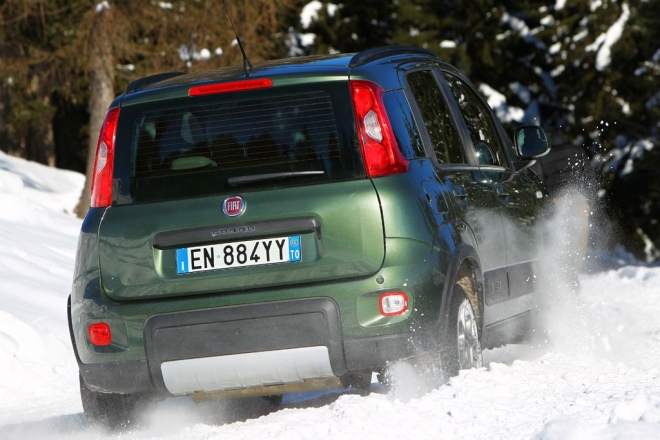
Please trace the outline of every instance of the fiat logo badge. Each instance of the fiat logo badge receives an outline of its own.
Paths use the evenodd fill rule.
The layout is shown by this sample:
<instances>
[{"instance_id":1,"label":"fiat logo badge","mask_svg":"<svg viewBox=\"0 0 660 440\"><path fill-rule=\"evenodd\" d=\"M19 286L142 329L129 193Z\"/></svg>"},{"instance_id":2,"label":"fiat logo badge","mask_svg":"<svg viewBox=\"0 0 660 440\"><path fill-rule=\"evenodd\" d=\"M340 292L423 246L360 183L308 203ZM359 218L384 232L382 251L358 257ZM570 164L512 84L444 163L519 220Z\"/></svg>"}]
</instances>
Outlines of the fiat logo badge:
<instances>
[{"instance_id":1,"label":"fiat logo badge","mask_svg":"<svg viewBox=\"0 0 660 440\"><path fill-rule=\"evenodd\" d=\"M245 201L239 196L231 196L224 200L222 207L224 214L230 217L234 217L240 215L245 209Z\"/></svg>"}]
</instances>

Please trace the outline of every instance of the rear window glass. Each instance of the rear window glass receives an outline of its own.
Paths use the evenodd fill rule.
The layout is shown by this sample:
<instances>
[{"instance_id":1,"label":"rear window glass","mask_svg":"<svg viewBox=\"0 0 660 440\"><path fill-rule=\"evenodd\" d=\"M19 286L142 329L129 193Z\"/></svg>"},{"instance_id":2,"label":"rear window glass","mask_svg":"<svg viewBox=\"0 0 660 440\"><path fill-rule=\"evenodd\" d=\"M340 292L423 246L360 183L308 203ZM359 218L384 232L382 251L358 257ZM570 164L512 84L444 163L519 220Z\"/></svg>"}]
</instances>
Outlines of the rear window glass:
<instances>
[{"instance_id":1,"label":"rear window glass","mask_svg":"<svg viewBox=\"0 0 660 440\"><path fill-rule=\"evenodd\" d=\"M129 201L145 201L184 197L209 195L238 188L244 189L306 184L355 178L364 175L359 148L355 140L353 116L347 82L279 88L178 99L167 103L158 102L127 107L121 111L120 131L131 146L130 169L121 170L119 190Z\"/></svg>"}]
</instances>

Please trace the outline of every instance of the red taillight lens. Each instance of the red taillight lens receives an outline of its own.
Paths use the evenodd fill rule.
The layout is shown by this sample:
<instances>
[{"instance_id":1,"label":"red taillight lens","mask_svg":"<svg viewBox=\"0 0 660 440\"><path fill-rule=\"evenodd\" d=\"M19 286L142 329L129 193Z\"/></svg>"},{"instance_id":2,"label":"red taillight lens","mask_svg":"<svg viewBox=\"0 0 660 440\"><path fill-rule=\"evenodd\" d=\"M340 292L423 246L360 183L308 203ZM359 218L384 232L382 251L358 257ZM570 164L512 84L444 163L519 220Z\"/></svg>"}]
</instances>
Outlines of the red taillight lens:
<instances>
[{"instance_id":1,"label":"red taillight lens","mask_svg":"<svg viewBox=\"0 0 660 440\"><path fill-rule=\"evenodd\" d=\"M262 79L258 79L238 81L226 83L205 85L201 86L196 86L189 89L189 96L197 96L222 93L234 92L266 88L272 87L272 81L267 78Z\"/></svg>"},{"instance_id":2,"label":"red taillight lens","mask_svg":"<svg viewBox=\"0 0 660 440\"><path fill-rule=\"evenodd\" d=\"M114 108L109 110L102 126L97 145L91 189L91 207L105 207L110 206L112 198L112 184L115 142L116 128L119 115L119 108Z\"/></svg>"},{"instance_id":3,"label":"red taillight lens","mask_svg":"<svg viewBox=\"0 0 660 440\"><path fill-rule=\"evenodd\" d=\"M408 162L402 155L396 143L395 138L382 102L383 89L373 82L360 80L352 80L350 84L353 103L358 129L358 134L367 173L367 177L377 177L406 172L408 168Z\"/></svg>"},{"instance_id":4,"label":"red taillight lens","mask_svg":"<svg viewBox=\"0 0 660 440\"><path fill-rule=\"evenodd\" d=\"M91 343L96 346L105 346L109 345L112 341L111 331L109 325L103 322L92 324L88 327L88 333Z\"/></svg>"},{"instance_id":5,"label":"red taillight lens","mask_svg":"<svg viewBox=\"0 0 660 440\"><path fill-rule=\"evenodd\" d=\"M386 293L381 295L379 300L380 312L383 316L392 316L401 314L405 312L408 308L408 299L406 294L402 292L392 292L390 293Z\"/></svg>"}]
</instances>

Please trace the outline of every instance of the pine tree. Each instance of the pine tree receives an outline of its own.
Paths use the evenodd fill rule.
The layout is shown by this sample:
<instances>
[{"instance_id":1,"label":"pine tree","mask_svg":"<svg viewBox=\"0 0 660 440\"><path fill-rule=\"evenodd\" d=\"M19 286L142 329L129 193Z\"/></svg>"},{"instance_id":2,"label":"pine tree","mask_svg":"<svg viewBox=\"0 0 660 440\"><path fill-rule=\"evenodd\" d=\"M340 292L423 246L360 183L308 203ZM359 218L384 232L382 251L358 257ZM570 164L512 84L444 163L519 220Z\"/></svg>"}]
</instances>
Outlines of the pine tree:
<instances>
[{"instance_id":1,"label":"pine tree","mask_svg":"<svg viewBox=\"0 0 660 440\"><path fill-rule=\"evenodd\" d=\"M32 0L28 1L6 0L0 7L0 49L3 61L0 65L0 96L2 100L3 121L0 125L0 134L5 140L0 147L7 152L46 164L56 165L53 127L51 121L56 112L52 103L53 94L68 95L77 90L80 84L73 74L73 69L69 59L70 53L67 48L75 38L69 31L75 24L75 19L80 16L80 8L63 0Z\"/></svg>"},{"instance_id":2,"label":"pine tree","mask_svg":"<svg viewBox=\"0 0 660 440\"><path fill-rule=\"evenodd\" d=\"M637 257L650 261L660 259L660 225L657 220L660 215L660 47L660 2L635 2L637 7L631 5L631 17L619 43L612 48L612 68L607 84L608 88L615 97L617 104L614 108L620 111L612 134L614 147L607 153L612 159L604 161L603 170L606 177L608 211L619 228L627 246Z\"/></svg>"},{"instance_id":3,"label":"pine tree","mask_svg":"<svg viewBox=\"0 0 660 440\"><path fill-rule=\"evenodd\" d=\"M318 53L343 52L356 52L370 48L392 44L393 25L395 18L395 12L396 8L393 2L388 0L363 0L359 2L345 2L336 6L329 2L323 2L324 7L319 11L319 19L309 27L309 31L318 34L315 43Z\"/></svg>"}]
</instances>

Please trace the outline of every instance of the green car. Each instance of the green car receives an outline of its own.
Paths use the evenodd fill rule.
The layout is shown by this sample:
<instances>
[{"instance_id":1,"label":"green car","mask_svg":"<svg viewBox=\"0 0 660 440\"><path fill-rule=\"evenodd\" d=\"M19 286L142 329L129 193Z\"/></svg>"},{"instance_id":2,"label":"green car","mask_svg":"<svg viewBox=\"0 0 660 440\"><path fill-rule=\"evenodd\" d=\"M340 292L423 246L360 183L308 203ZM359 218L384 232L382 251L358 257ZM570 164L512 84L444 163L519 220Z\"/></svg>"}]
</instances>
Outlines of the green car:
<instances>
[{"instance_id":1,"label":"green car","mask_svg":"<svg viewBox=\"0 0 660 440\"><path fill-rule=\"evenodd\" d=\"M278 60L257 64L250 72L238 67L191 74L165 73L137 80L111 104L100 134L92 187L92 206L83 222L68 313L72 341L79 366L83 407L90 421L111 424L129 422L142 402L174 396L212 397L279 396L287 393L353 386L368 387L373 372L385 373L394 362L411 360L423 373L443 380L463 369L481 366L481 349L511 342L525 333L533 316L540 228L546 193L529 165L549 147L540 127L520 127L512 142L474 86L460 72L429 51L413 47L390 46L357 53Z\"/></svg>"}]
</instances>

